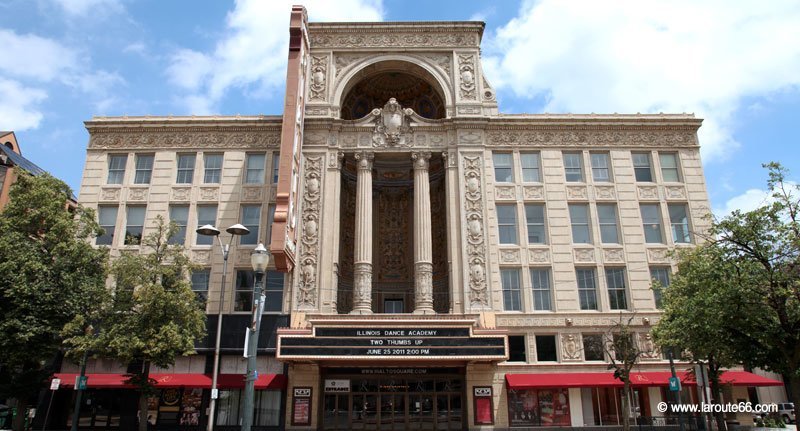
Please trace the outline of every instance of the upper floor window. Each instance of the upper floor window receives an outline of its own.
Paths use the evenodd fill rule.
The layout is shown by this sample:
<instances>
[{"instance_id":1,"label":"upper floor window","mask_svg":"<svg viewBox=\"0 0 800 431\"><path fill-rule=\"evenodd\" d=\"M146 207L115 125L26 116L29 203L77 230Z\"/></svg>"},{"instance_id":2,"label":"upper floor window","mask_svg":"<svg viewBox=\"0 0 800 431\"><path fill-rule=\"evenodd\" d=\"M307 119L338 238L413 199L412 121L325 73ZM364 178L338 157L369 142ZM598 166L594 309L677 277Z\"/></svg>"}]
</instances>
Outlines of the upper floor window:
<instances>
[{"instance_id":1,"label":"upper floor window","mask_svg":"<svg viewBox=\"0 0 800 431\"><path fill-rule=\"evenodd\" d=\"M192 272L191 279L191 287L200 302L205 303L207 299L209 286L210 274L210 269L200 269Z\"/></svg>"},{"instance_id":2,"label":"upper floor window","mask_svg":"<svg viewBox=\"0 0 800 431\"><path fill-rule=\"evenodd\" d=\"M509 362L526 362L527 360L526 349L527 351L525 336L523 335L508 335L509 355Z\"/></svg>"},{"instance_id":3,"label":"upper floor window","mask_svg":"<svg viewBox=\"0 0 800 431\"><path fill-rule=\"evenodd\" d=\"M196 154L179 154L177 160L177 171L176 184L191 184L193 180L194 171L196 158Z\"/></svg>"},{"instance_id":4,"label":"upper floor window","mask_svg":"<svg viewBox=\"0 0 800 431\"><path fill-rule=\"evenodd\" d=\"M521 311L520 285L520 275L518 269L501 269L501 282L503 294L504 310L509 311Z\"/></svg>"},{"instance_id":5,"label":"upper floor window","mask_svg":"<svg viewBox=\"0 0 800 431\"><path fill-rule=\"evenodd\" d=\"M221 175L223 158L223 154L204 154L204 183L212 184L221 182Z\"/></svg>"},{"instance_id":6,"label":"upper floor window","mask_svg":"<svg viewBox=\"0 0 800 431\"><path fill-rule=\"evenodd\" d=\"M604 361L605 359L603 341L603 336L600 334L582 334L583 347L584 353L584 360L589 361Z\"/></svg>"},{"instance_id":7,"label":"upper floor window","mask_svg":"<svg viewBox=\"0 0 800 431\"><path fill-rule=\"evenodd\" d=\"M646 243L663 243L662 233L660 208L658 204L640 204L640 209L645 237Z\"/></svg>"},{"instance_id":8,"label":"upper floor window","mask_svg":"<svg viewBox=\"0 0 800 431\"><path fill-rule=\"evenodd\" d=\"M134 184L150 184L153 166L154 155L145 155L137 154L135 161L135 171Z\"/></svg>"},{"instance_id":9,"label":"upper floor window","mask_svg":"<svg viewBox=\"0 0 800 431\"><path fill-rule=\"evenodd\" d=\"M579 298L580 310L597 310L596 282L595 277L595 270L591 268L576 268L576 274Z\"/></svg>"},{"instance_id":10,"label":"upper floor window","mask_svg":"<svg viewBox=\"0 0 800 431\"><path fill-rule=\"evenodd\" d=\"M668 288L670 284L671 272L670 267L656 267L649 267L651 279L658 282L660 286L658 288L654 288L653 291L656 308L662 308L663 302L663 296L662 289Z\"/></svg>"},{"instance_id":11,"label":"upper floor window","mask_svg":"<svg viewBox=\"0 0 800 431\"><path fill-rule=\"evenodd\" d=\"M682 204L669 204L668 209L673 239L674 243L689 243L691 240L686 205Z\"/></svg>"},{"instance_id":12,"label":"upper floor window","mask_svg":"<svg viewBox=\"0 0 800 431\"><path fill-rule=\"evenodd\" d=\"M592 153L591 156L592 170L593 180L596 182L611 182L611 172L608 153Z\"/></svg>"},{"instance_id":13,"label":"upper floor window","mask_svg":"<svg viewBox=\"0 0 800 431\"><path fill-rule=\"evenodd\" d=\"M547 240L546 237L544 204L525 204L525 211L527 224L528 244L545 244Z\"/></svg>"},{"instance_id":14,"label":"upper floor window","mask_svg":"<svg viewBox=\"0 0 800 431\"><path fill-rule=\"evenodd\" d=\"M284 273L272 270L268 270L265 274L264 289L265 301L264 312L282 312L283 306Z\"/></svg>"},{"instance_id":15,"label":"upper floor window","mask_svg":"<svg viewBox=\"0 0 800 431\"><path fill-rule=\"evenodd\" d=\"M617 222L617 214L616 205L612 204L597 204L597 209L602 243L619 243L618 227Z\"/></svg>"},{"instance_id":16,"label":"upper floor window","mask_svg":"<svg viewBox=\"0 0 800 431\"><path fill-rule=\"evenodd\" d=\"M176 223L178 229L176 233L170 238L169 242L172 244L185 244L188 220L189 206L183 205L173 205L169 207L170 221Z\"/></svg>"},{"instance_id":17,"label":"upper floor window","mask_svg":"<svg viewBox=\"0 0 800 431\"><path fill-rule=\"evenodd\" d=\"M246 164L245 179L245 184L263 184L264 180L266 158L266 154L247 154Z\"/></svg>"},{"instance_id":18,"label":"upper floor window","mask_svg":"<svg viewBox=\"0 0 800 431\"><path fill-rule=\"evenodd\" d=\"M512 204L510 205L497 205L499 240L500 244L517 244L516 212L516 205Z\"/></svg>"},{"instance_id":19,"label":"upper floor window","mask_svg":"<svg viewBox=\"0 0 800 431\"><path fill-rule=\"evenodd\" d=\"M659 153L660 164L661 166L662 180L665 182L679 182L680 180L678 161L678 155L675 153Z\"/></svg>"},{"instance_id":20,"label":"upper floor window","mask_svg":"<svg viewBox=\"0 0 800 431\"><path fill-rule=\"evenodd\" d=\"M532 288L534 310L541 311L548 311L552 310L551 292L550 273L549 269L545 268L531 268L530 273Z\"/></svg>"},{"instance_id":21,"label":"upper floor window","mask_svg":"<svg viewBox=\"0 0 800 431\"><path fill-rule=\"evenodd\" d=\"M536 335L535 338L536 343L537 361L540 362L554 362L558 360L557 358L556 339L555 335Z\"/></svg>"},{"instance_id":22,"label":"upper floor window","mask_svg":"<svg viewBox=\"0 0 800 431\"><path fill-rule=\"evenodd\" d=\"M118 206L100 206L98 209L98 223L103 230L103 233L96 238L96 245L112 245L118 211Z\"/></svg>"},{"instance_id":23,"label":"upper floor window","mask_svg":"<svg viewBox=\"0 0 800 431\"><path fill-rule=\"evenodd\" d=\"M241 210L241 222L245 227L249 229L249 233L240 237L240 244L247 245L253 245L257 244L260 238L259 233L261 209L261 205L242 205Z\"/></svg>"},{"instance_id":24,"label":"upper floor window","mask_svg":"<svg viewBox=\"0 0 800 431\"><path fill-rule=\"evenodd\" d=\"M279 152L274 152L272 155L272 183L275 184L278 182L279 176L280 154Z\"/></svg>"},{"instance_id":25,"label":"upper floor window","mask_svg":"<svg viewBox=\"0 0 800 431\"><path fill-rule=\"evenodd\" d=\"M566 181L569 182L583 182L582 159L582 153L564 153L563 157L565 169Z\"/></svg>"},{"instance_id":26,"label":"upper floor window","mask_svg":"<svg viewBox=\"0 0 800 431\"><path fill-rule=\"evenodd\" d=\"M121 184L123 183L127 160L127 155L109 155L108 162L108 171L107 184Z\"/></svg>"},{"instance_id":27,"label":"upper floor window","mask_svg":"<svg viewBox=\"0 0 800 431\"><path fill-rule=\"evenodd\" d=\"M514 182L513 173L513 158L511 153L493 153L493 158L495 178L496 182Z\"/></svg>"},{"instance_id":28,"label":"upper floor window","mask_svg":"<svg viewBox=\"0 0 800 431\"><path fill-rule=\"evenodd\" d=\"M568 204L572 231L573 243L583 243L590 244L592 243L589 225L588 209L588 205L584 204Z\"/></svg>"},{"instance_id":29,"label":"upper floor window","mask_svg":"<svg viewBox=\"0 0 800 431\"><path fill-rule=\"evenodd\" d=\"M126 229L124 243L126 245L137 245L141 243L146 211L146 206L128 206L126 209Z\"/></svg>"},{"instance_id":30,"label":"upper floor window","mask_svg":"<svg viewBox=\"0 0 800 431\"><path fill-rule=\"evenodd\" d=\"M637 182L652 182L653 180L651 166L650 153L632 153L632 159L634 168L635 178Z\"/></svg>"},{"instance_id":31,"label":"upper floor window","mask_svg":"<svg viewBox=\"0 0 800 431\"><path fill-rule=\"evenodd\" d=\"M606 278L609 297L609 301L610 309L615 310L623 310L627 309L626 291L625 272L624 268L606 268Z\"/></svg>"},{"instance_id":32,"label":"upper floor window","mask_svg":"<svg viewBox=\"0 0 800 431\"><path fill-rule=\"evenodd\" d=\"M523 182L541 182L540 167L540 153L522 153L520 154Z\"/></svg>"},{"instance_id":33,"label":"upper floor window","mask_svg":"<svg viewBox=\"0 0 800 431\"><path fill-rule=\"evenodd\" d=\"M208 224L214 226L216 225L217 205L197 205L197 215L198 227ZM196 234L196 245L212 245L214 241L214 237L209 235L204 235Z\"/></svg>"}]
</instances>

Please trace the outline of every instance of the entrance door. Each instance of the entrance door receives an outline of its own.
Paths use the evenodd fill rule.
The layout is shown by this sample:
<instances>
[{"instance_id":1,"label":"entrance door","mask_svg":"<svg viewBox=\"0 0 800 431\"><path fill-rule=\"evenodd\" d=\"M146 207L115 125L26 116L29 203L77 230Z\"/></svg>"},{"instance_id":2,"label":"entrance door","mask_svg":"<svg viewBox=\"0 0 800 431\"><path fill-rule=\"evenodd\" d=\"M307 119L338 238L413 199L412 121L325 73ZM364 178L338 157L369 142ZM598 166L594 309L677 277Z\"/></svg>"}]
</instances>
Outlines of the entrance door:
<instances>
[{"instance_id":1,"label":"entrance door","mask_svg":"<svg viewBox=\"0 0 800 431\"><path fill-rule=\"evenodd\" d=\"M350 409L349 404L349 394L326 394L324 400L324 406L323 421L325 429L331 430L342 431L349 429L348 418L348 413Z\"/></svg>"},{"instance_id":2,"label":"entrance door","mask_svg":"<svg viewBox=\"0 0 800 431\"><path fill-rule=\"evenodd\" d=\"M406 403L404 394L381 394L380 419L380 430L405 430L405 421L406 413L405 409Z\"/></svg>"},{"instance_id":3,"label":"entrance door","mask_svg":"<svg viewBox=\"0 0 800 431\"><path fill-rule=\"evenodd\" d=\"M351 428L354 430L373 430L378 429L378 403L377 394L352 394L352 402L350 410ZM328 429L327 423L323 425Z\"/></svg>"}]
</instances>

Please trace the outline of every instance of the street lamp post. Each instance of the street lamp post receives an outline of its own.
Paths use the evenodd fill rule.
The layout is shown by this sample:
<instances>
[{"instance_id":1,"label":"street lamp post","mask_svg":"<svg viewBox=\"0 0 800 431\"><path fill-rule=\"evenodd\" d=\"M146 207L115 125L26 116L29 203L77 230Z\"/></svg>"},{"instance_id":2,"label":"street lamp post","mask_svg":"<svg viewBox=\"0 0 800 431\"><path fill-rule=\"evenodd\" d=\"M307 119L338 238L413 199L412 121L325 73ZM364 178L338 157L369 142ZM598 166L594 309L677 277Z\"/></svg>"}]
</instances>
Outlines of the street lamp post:
<instances>
[{"instance_id":1,"label":"street lamp post","mask_svg":"<svg viewBox=\"0 0 800 431\"><path fill-rule=\"evenodd\" d=\"M257 379L257 349L259 333L264 304L264 296L262 293L262 281L264 273L269 261L269 255L263 243L259 243L251 255L251 262L255 277L252 317L250 325L247 329L248 333L246 350L247 354L247 372L245 378L246 382L243 406L243 414L241 431L250 431L253 422L254 404L255 382Z\"/></svg>"},{"instance_id":2,"label":"street lamp post","mask_svg":"<svg viewBox=\"0 0 800 431\"><path fill-rule=\"evenodd\" d=\"M222 252L223 260L223 269L219 301L216 335L213 368L211 394L207 426L207 431L213 431L214 424L216 400L218 396L217 382L219 373L219 367L220 347L222 324L224 308L224 299L226 283L227 267L229 252L234 237L249 234L249 229L238 223L227 228L226 231L230 236L228 244L223 244L219 236L220 232L217 228L210 224L206 224L195 230L198 234L206 236L215 236Z\"/></svg>"}]
</instances>

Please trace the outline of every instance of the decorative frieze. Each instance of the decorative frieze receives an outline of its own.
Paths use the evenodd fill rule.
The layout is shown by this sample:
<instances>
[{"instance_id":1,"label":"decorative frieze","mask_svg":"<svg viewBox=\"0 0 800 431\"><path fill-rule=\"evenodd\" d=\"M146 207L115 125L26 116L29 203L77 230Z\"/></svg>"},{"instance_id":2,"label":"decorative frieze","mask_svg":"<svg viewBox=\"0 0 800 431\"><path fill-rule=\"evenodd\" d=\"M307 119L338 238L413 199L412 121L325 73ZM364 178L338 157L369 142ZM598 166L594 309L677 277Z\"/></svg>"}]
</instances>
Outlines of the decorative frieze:
<instances>
[{"instance_id":1,"label":"decorative frieze","mask_svg":"<svg viewBox=\"0 0 800 431\"><path fill-rule=\"evenodd\" d=\"M200 187L199 192L199 200L206 201L217 201L219 194L219 187Z\"/></svg>"},{"instance_id":2,"label":"decorative frieze","mask_svg":"<svg viewBox=\"0 0 800 431\"><path fill-rule=\"evenodd\" d=\"M495 186L495 199L500 200L516 200L516 186L512 185L504 185L502 186Z\"/></svg>"},{"instance_id":3,"label":"decorative frieze","mask_svg":"<svg viewBox=\"0 0 800 431\"><path fill-rule=\"evenodd\" d=\"M463 158L465 189L465 214L467 230L466 235L467 242L466 246L469 275L469 286L468 299L472 307L488 307L489 301L486 277L486 266L485 253L486 249L484 233L484 214L482 186L483 182L482 175L482 156L465 156Z\"/></svg>"},{"instance_id":4,"label":"decorative frieze","mask_svg":"<svg viewBox=\"0 0 800 431\"><path fill-rule=\"evenodd\" d=\"M550 262L550 254L548 249L542 248L537 248L533 249L528 249L528 258L529 264L542 264Z\"/></svg>"},{"instance_id":5,"label":"decorative frieze","mask_svg":"<svg viewBox=\"0 0 800 431\"><path fill-rule=\"evenodd\" d=\"M147 187L132 187L128 189L128 193L127 200L130 201L146 201L148 196L149 188Z\"/></svg>"},{"instance_id":6,"label":"decorative frieze","mask_svg":"<svg viewBox=\"0 0 800 431\"><path fill-rule=\"evenodd\" d=\"M637 190L638 196L640 200L659 200L658 187L654 185L650 186L649 185L645 186L639 185L641 186L637 186Z\"/></svg>"},{"instance_id":7,"label":"decorative frieze","mask_svg":"<svg viewBox=\"0 0 800 431\"><path fill-rule=\"evenodd\" d=\"M507 130L488 131L487 136L487 145L494 146L604 146L629 147L658 146L668 147L697 146L694 133L670 130L645 131L631 130L610 131L604 130L577 130L573 127L565 130L537 130L533 131Z\"/></svg>"},{"instance_id":8,"label":"decorative frieze","mask_svg":"<svg viewBox=\"0 0 800 431\"><path fill-rule=\"evenodd\" d=\"M523 196L523 200L544 200L544 186L522 186Z\"/></svg>"},{"instance_id":9,"label":"decorative frieze","mask_svg":"<svg viewBox=\"0 0 800 431\"><path fill-rule=\"evenodd\" d=\"M192 250L191 254L193 262L200 264L209 264L211 257L211 250L207 249L201 250Z\"/></svg>"},{"instance_id":10,"label":"decorative frieze","mask_svg":"<svg viewBox=\"0 0 800 431\"><path fill-rule=\"evenodd\" d=\"M596 185L593 187L594 191L594 196L596 200L616 200L616 191L614 185L602 186Z\"/></svg>"},{"instance_id":11,"label":"decorative frieze","mask_svg":"<svg viewBox=\"0 0 800 431\"><path fill-rule=\"evenodd\" d=\"M503 264L520 264L520 253L518 249L500 249L500 262Z\"/></svg>"},{"instance_id":12,"label":"decorative frieze","mask_svg":"<svg viewBox=\"0 0 800 431\"><path fill-rule=\"evenodd\" d=\"M244 186L241 190L241 197L242 201L258 201L262 200L262 194L263 186Z\"/></svg>"},{"instance_id":13,"label":"decorative frieze","mask_svg":"<svg viewBox=\"0 0 800 431\"><path fill-rule=\"evenodd\" d=\"M620 263L624 262L625 258L624 249L620 248L603 248L603 259L604 263Z\"/></svg>"},{"instance_id":14,"label":"decorative frieze","mask_svg":"<svg viewBox=\"0 0 800 431\"><path fill-rule=\"evenodd\" d=\"M565 328L568 326L572 328L588 328L607 327L619 321L619 314L612 313L605 316L598 316L564 315L557 317L545 317L530 315L498 315L496 321L497 327L530 327L537 328L541 327L556 328ZM659 319L657 315L636 315L631 323L634 326L644 327L648 325L653 325L657 323ZM644 323L646 319L649 323Z\"/></svg>"},{"instance_id":15,"label":"decorative frieze","mask_svg":"<svg viewBox=\"0 0 800 431\"><path fill-rule=\"evenodd\" d=\"M120 199L120 188L102 188L100 193L99 200L104 201L111 201L118 202Z\"/></svg>"},{"instance_id":16,"label":"decorative frieze","mask_svg":"<svg viewBox=\"0 0 800 431\"><path fill-rule=\"evenodd\" d=\"M655 263L664 263L669 262L669 253L668 249L664 248L648 248L647 251L648 262Z\"/></svg>"},{"instance_id":17,"label":"decorative frieze","mask_svg":"<svg viewBox=\"0 0 800 431\"><path fill-rule=\"evenodd\" d=\"M187 201L191 200L191 195L192 187L172 187L171 192L171 201Z\"/></svg>"},{"instance_id":18,"label":"decorative frieze","mask_svg":"<svg viewBox=\"0 0 800 431\"><path fill-rule=\"evenodd\" d=\"M577 361L581 360L582 345L581 344L580 334L575 334L570 333L566 334L561 334L562 360L565 361Z\"/></svg>"},{"instance_id":19,"label":"decorative frieze","mask_svg":"<svg viewBox=\"0 0 800 431\"><path fill-rule=\"evenodd\" d=\"M478 47L477 33L468 33L462 34L449 32L435 33L404 32L400 33L383 32L377 33L353 33L333 34L313 33L309 34L312 48L384 48L388 46L395 48L446 47Z\"/></svg>"},{"instance_id":20,"label":"decorative frieze","mask_svg":"<svg viewBox=\"0 0 800 431\"><path fill-rule=\"evenodd\" d=\"M305 179L302 206L302 229L300 240L302 247L300 251L297 286L297 301L298 309L315 309L317 304L317 282L316 278L319 249L319 235L320 203L323 160L324 155L309 155L304 158L304 165Z\"/></svg>"},{"instance_id":21,"label":"decorative frieze","mask_svg":"<svg viewBox=\"0 0 800 431\"><path fill-rule=\"evenodd\" d=\"M184 148L199 149L266 149L279 149L280 141L279 132L270 130L242 132L222 131L193 131L190 127L185 130L170 132L163 132L146 129L139 131L109 132L98 129L92 131L88 147L92 149L180 149Z\"/></svg>"},{"instance_id":22,"label":"decorative frieze","mask_svg":"<svg viewBox=\"0 0 800 431\"><path fill-rule=\"evenodd\" d=\"M588 192L586 186L567 186L566 191L568 199L573 200L588 200Z\"/></svg>"},{"instance_id":23,"label":"decorative frieze","mask_svg":"<svg viewBox=\"0 0 800 431\"><path fill-rule=\"evenodd\" d=\"M576 248L573 250L574 254L574 263L593 263L596 261L595 252L595 248Z\"/></svg>"},{"instance_id":24,"label":"decorative frieze","mask_svg":"<svg viewBox=\"0 0 800 431\"><path fill-rule=\"evenodd\" d=\"M686 194L686 190L684 186L680 185L681 186L665 186L664 188L665 192L665 196L667 200L687 200Z\"/></svg>"}]
</instances>

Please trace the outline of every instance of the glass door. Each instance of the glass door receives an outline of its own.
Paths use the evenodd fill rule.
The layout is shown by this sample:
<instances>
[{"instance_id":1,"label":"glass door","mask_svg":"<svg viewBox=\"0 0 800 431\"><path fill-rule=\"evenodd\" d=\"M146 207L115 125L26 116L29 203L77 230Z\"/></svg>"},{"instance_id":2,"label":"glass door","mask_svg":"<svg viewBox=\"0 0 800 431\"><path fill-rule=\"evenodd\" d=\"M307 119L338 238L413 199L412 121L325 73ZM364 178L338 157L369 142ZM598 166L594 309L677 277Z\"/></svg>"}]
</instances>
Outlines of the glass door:
<instances>
[{"instance_id":1,"label":"glass door","mask_svg":"<svg viewBox=\"0 0 800 431\"><path fill-rule=\"evenodd\" d=\"M352 394L352 404L350 409L351 429L356 430L371 430L378 429L378 407L376 394Z\"/></svg>"},{"instance_id":2,"label":"glass door","mask_svg":"<svg viewBox=\"0 0 800 431\"><path fill-rule=\"evenodd\" d=\"M324 398L323 423L322 425L325 430L332 430L343 431L349 429L348 419L349 405L349 396L346 394L326 394Z\"/></svg>"}]
</instances>

